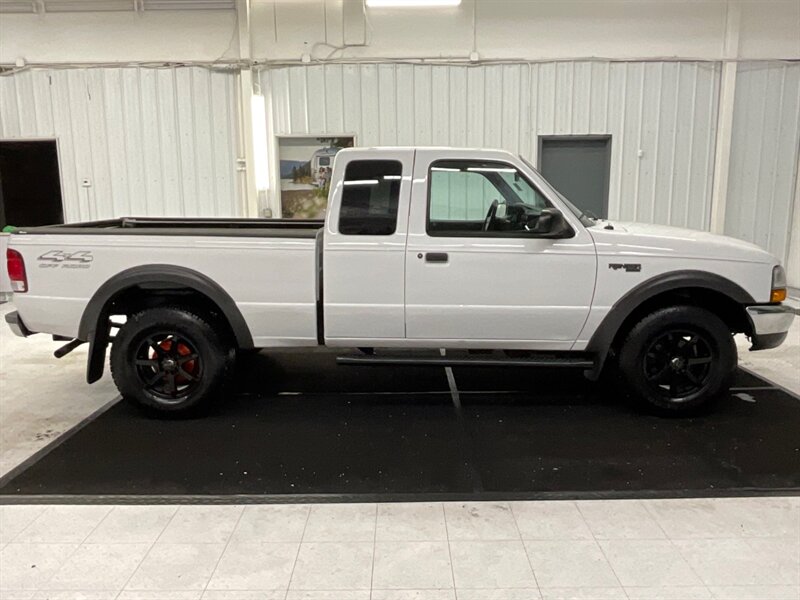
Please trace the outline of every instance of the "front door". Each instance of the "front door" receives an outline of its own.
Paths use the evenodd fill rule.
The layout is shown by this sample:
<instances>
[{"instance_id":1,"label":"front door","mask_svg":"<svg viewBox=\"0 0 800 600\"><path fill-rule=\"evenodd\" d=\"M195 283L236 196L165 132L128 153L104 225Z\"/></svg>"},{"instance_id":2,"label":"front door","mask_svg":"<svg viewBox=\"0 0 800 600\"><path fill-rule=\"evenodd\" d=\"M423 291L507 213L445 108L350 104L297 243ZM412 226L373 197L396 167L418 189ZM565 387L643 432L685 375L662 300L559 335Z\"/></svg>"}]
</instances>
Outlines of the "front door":
<instances>
[{"instance_id":1,"label":"front door","mask_svg":"<svg viewBox=\"0 0 800 600\"><path fill-rule=\"evenodd\" d=\"M461 158L455 150L453 159L441 160L441 151L418 150L415 162L411 228L406 256L406 334L409 339L435 341L441 347L477 347L570 350L589 313L596 273L596 255L591 237L570 213L574 234L565 239L545 239L530 230L539 211L554 205L533 182L536 175L521 164ZM564 213L567 207L555 206Z\"/></svg>"}]
</instances>

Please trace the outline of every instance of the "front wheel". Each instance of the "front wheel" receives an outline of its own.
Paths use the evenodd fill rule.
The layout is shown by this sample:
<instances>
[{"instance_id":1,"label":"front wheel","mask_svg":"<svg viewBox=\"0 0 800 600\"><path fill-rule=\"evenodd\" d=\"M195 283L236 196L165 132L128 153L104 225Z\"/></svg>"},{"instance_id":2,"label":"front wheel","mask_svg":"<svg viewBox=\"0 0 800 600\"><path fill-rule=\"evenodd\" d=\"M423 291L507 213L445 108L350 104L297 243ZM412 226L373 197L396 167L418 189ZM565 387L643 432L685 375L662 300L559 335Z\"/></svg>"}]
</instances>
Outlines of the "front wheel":
<instances>
[{"instance_id":1,"label":"front wheel","mask_svg":"<svg viewBox=\"0 0 800 600\"><path fill-rule=\"evenodd\" d=\"M115 338L111 352L111 372L116 385L124 399L155 413L187 414L207 405L217 397L220 388L232 370L235 353L233 348L222 333L204 318L188 310L172 307L160 307L145 310L130 316Z\"/></svg>"},{"instance_id":2,"label":"front wheel","mask_svg":"<svg viewBox=\"0 0 800 600\"><path fill-rule=\"evenodd\" d=\"M705 309L692 306L675 306L657 310L645 317L630 330L619 352L619 366L623 376L635 394L657 413L668 415L687 415L708 408L729 386L737 361L737 352L731 331L719 317Z\"/></svg>"}]
</instances>

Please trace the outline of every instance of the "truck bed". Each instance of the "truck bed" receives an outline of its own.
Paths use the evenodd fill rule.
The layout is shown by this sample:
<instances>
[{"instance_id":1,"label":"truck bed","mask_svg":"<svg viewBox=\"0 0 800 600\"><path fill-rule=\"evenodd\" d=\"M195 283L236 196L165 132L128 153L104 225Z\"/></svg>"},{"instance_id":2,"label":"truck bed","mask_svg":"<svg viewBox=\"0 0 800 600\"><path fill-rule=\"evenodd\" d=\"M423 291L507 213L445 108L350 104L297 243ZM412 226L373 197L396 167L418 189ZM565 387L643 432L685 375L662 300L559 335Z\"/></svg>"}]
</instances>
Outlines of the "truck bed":
<instances>
[{"instance_id":1,"label":"truck bed","mask_svg":"<svg viewBox=\"0 0 800 600\"><path fill-rule=\"evenodd\" d=\"M258 218L197 218L123 217L125 218L25 228L20 226L15 233L24 234L48 234L117 235L132 234L139 235L190 236L229 236L302 238L313 239L324 224L324 220L299 219L295 220Z\"/></svg>"},{"instance_id":2,"label":"truck bed","mask_svg":"<svg viewBox=\"0 0 800 600\"><path fill-rule=\"evenodd\" d=\"M144 270L152 277L163 277L164 268L172 278L175 269L191 273L188 277L209 282L212 288L218 286L236 305L257 347L317 345L318 257L323 221L263 219L181 218L134 218L109 220L17 229L9 238L10 247L22 254L26 264L30 290L14 299L29 329L70 337L80 337L80 322L89 304L103 285L114 279ZM58 301L58 311L52 309L55 297Z\"/></svg>"}]
</instances>

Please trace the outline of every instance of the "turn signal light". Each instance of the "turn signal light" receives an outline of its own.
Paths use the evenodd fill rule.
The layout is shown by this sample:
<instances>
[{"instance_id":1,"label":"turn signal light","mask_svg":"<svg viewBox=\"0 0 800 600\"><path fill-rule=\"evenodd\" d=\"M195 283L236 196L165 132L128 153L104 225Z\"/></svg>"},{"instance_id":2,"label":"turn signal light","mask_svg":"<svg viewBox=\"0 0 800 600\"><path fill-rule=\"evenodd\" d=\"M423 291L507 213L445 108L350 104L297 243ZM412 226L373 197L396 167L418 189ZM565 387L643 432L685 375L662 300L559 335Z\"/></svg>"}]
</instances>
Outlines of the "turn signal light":
<instances>
[{"instance_id":1,"label":"turn signal light","mask_svg":"<svg viewBox=\"0 0 800 600\"><path fill-rule=\"evenodd\" d=\"M775 303L782 302L786 300L787 296L787 292L786 288L782 288L778 289L773 289L771 292L770 302Z\"/></svg>"},{"instance_id":2,"label":"turn signal light","mask_svg":"<svg viewBox=\"0 0 800 600\"><path fill-rule=\"evenodd\" d=\"M28 291L28 284L24 261L22 256L17 250L7 249L7 268L12 290L16 293L23 293Z\"/></svg>"},{"instance_id":3,"label":"turn signal light","mask_svg":"<svg viewBox=\"0 0 800 600\"><path fill-rule=\"evenodd\" d=\"M786 301L787 296L787 281L784 268L780 265L773 266L771 288L770 302L775 303Z\"/></svg>"}]
</instances>

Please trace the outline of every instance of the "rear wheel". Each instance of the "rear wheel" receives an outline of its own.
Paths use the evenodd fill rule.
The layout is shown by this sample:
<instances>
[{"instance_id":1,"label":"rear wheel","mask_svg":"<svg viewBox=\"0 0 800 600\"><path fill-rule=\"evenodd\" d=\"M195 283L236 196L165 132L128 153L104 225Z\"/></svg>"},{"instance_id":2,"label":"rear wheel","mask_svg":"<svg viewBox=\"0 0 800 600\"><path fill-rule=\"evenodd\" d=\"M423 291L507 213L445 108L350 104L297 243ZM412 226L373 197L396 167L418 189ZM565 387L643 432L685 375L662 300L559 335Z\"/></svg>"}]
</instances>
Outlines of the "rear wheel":
<instances>
[{"instance_id":1,"label":"rear wheel","mask_svg":"<svg viewBox=\"0 0 800 600\"><path fill-rule=\"evenodd\" d=\"M718 396L728 389L737 361L737 351L731 332L722 320L708 310L691 306L677 306L658 310L645 317L630 330L619 352L619 367L626 381L637 396L656 412L668 415L686 415L708 408Z\"/></svg>"},{"instance_id":2,"label":"rear wheel","mask_svg":"<svg viewBox=\"0 0 800 600\"><path fill-rule=\"evenodd\" d=\"M111 373L123 398L152 412L175 414L191 413L211 403L218 395L220 388L232 370L235 353L226 336L204 318L188 310L171 307L160 307L143 311L130 316L115 338L111 353Z\"/></svg>"}]
</instances>

